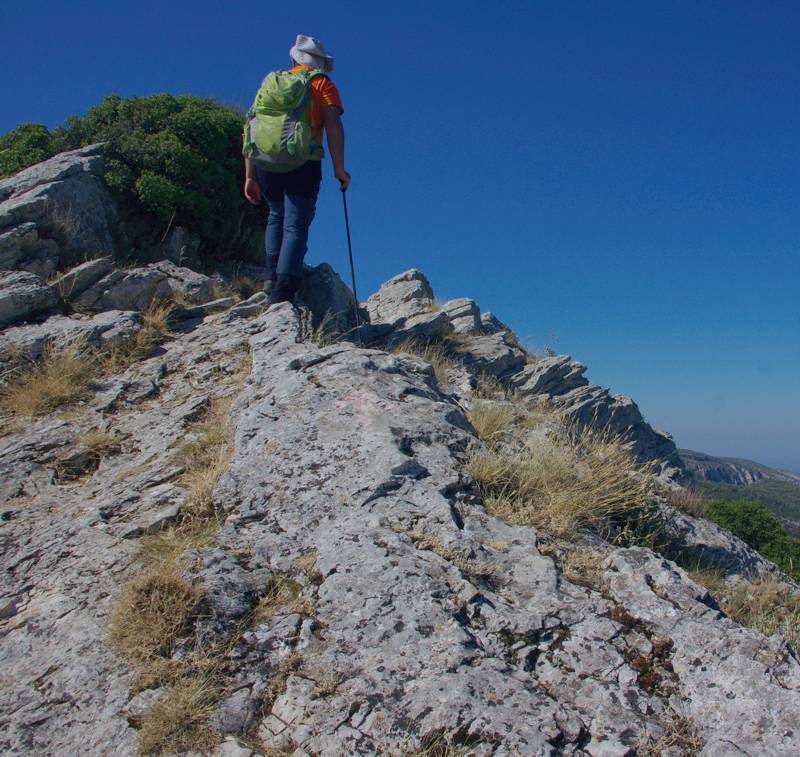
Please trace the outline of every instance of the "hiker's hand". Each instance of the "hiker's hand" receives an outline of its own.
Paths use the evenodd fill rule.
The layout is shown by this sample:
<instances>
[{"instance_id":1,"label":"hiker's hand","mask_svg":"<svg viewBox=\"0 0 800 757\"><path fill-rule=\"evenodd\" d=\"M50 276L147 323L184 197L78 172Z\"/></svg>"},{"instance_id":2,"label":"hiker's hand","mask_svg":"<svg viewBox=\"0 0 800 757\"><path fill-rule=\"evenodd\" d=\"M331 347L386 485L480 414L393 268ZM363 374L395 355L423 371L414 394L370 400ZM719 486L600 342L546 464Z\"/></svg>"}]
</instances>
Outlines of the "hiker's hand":
<instances>
[{"instance_id":1,"label":"hiker's hand","mask_svg":"<svg viewBox=\"0 0 800 757\"><path fill-rule=\"evenodd\" d=\"M343 169L339 169L334 172L335 177L340 183L340 187L341 191L345 192L349 186L351 180L351 176L348 172Z\"/></svg>"},{"instance_id":2,"label":"hiker's hand","mask_svg":"<svg viewBox=\"0 0 800 757\"><path fill-rule=\"evenodd\" d=\"M251 204L256 205L260 204L261 200L261 194L259 186L257 182L254 178L247 178L244 187L244 194L246 198Z\"/></svg>"}]
</instances>

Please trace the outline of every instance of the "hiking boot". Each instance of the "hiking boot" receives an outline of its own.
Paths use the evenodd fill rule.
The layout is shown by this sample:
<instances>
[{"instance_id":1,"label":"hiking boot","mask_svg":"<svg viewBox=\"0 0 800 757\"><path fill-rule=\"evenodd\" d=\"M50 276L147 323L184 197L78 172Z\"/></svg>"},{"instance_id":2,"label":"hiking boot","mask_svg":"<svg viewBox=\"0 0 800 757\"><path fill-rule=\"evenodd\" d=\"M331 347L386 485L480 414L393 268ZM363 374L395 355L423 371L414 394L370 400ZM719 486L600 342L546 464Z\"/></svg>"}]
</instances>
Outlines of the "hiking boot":
<instances>
[{"instance_id":1,"label":"hiking boot","mask_svg":"<svg viewBox=\"0 0 800 757\"><path fill-rule=\"evenodd\" d=\"M275 285L268 297L267 304L270 305L280 302L292 302L301 282L301 278L296 276L288 275L278 275Z\"/></svg>"}]
</instances>

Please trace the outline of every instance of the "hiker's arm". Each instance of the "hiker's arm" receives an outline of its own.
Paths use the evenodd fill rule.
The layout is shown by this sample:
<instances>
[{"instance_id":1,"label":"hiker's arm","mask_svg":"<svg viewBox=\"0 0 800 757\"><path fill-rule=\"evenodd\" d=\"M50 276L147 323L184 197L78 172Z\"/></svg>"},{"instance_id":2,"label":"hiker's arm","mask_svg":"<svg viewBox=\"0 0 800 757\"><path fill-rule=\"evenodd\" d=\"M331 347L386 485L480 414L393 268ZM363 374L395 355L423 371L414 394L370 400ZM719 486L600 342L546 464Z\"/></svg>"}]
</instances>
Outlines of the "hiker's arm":
<instances>
[{"instance_id":1,"label":"hiker's arm","mask_svg":"<svg viewBox=\"0 0 800 757\"><path fill-rule=\"evenodd\" d=\"M261 200L261 195L259 186L255 176L255 168L252 160L244 157L245 167L245 177L244 192L246 199L254 205L258 205Z\"/></svg>"},{"instance_id":2,"label":"hiker's arm","mask_svg":"<svg viewBox=\"0 0 800 757\"><path fill-rule=\"evenodd\" d=\"M350 175L345 169L344 155L345 147L345 141L344 130L338 106L324 105L322 111L324 124L327 135L327 141L334 168L334 175L340 182L342 191L346 191L351 179Z\"/></svg>"}]
</instances>

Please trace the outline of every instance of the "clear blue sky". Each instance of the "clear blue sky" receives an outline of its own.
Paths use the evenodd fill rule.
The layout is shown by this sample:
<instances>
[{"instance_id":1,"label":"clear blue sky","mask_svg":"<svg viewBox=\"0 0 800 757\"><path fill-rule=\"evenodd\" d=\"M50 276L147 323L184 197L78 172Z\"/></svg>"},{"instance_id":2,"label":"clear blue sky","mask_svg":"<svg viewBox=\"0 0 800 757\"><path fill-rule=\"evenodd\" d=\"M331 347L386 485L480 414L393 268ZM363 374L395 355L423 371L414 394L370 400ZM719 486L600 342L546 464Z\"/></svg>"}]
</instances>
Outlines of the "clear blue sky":
<instances>
[{"instance_id":1,"label":"clear blue sky","mask_svg":"<svg viewBox=\"0 0 800 757\"><path fill-rule=\"evenodd\" d=\"M800 2L490 2L317 3L125 2L42 2L4 4L0 29L0 133L28 121L56 126L110 94L191 93L247 105L265 72L285 65L296 32L318 36L336 56L335 78L345 101L353 238L362 299L390 276L415 265L427 273L439 298L470 296L509 323L529 346L550 345L588 364L591 380L633 397L652 424L672 432L679 445L800 470L800 21ZM307 261L328 261L347 275L340 201L329 166Z\"/></svg>"}]
</instances>

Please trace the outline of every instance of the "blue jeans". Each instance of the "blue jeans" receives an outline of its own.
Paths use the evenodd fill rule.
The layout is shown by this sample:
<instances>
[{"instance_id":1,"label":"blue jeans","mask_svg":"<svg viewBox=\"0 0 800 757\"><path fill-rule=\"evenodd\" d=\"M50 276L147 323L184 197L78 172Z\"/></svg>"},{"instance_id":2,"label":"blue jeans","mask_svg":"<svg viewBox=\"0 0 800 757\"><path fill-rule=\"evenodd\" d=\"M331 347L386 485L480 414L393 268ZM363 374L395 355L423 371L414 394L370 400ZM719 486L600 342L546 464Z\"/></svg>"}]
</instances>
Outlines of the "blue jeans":
<instances>
[{"instance_id":1,"label":"blue jeans","mask_svg":"<svg viewBox=\"0 0 800 757\"><path fill-rule=\"evenodd\" d=\"M309 161L299 168L287 173L272 173L256 167L256 175L263 197L269 208L265 240L267 277L274 282L279 277L293 276L298 278L302 275L303 261L306 254L309 228L315 214L316 202L321 180L321 161Z\"/></svg>"}]
</instances>

